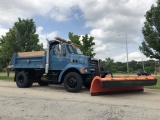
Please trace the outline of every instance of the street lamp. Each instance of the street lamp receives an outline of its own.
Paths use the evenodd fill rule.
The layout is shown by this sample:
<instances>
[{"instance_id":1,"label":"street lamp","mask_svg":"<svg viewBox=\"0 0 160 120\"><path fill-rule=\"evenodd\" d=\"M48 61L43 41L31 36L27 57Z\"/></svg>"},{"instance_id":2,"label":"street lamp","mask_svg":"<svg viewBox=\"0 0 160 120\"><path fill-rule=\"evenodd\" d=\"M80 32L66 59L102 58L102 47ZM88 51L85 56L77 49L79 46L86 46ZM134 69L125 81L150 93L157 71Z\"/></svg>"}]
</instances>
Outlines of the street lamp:
<instances>
[{"instance_id":1,"label":"street lamp","mask_svg":"<svg viewBox=\"0 0 160 120\"><path fill-rule=\"evenodd\" d=\"M127 74L129 77L129 72L128 59L128 46L127 33L125 34L118 35L120 36L125 35L126 43L126 50L127 62Z\"/></svg>"},{"instance_id":2,"label":"street lamp","mask_svg":"<svg viewBox=\"0 0 160 120\"><path fill-rule=\"evenodd\" d=\"M144 62L142 58L142 64L143 70L145 73Z\"/></svg>"}]
</instances>

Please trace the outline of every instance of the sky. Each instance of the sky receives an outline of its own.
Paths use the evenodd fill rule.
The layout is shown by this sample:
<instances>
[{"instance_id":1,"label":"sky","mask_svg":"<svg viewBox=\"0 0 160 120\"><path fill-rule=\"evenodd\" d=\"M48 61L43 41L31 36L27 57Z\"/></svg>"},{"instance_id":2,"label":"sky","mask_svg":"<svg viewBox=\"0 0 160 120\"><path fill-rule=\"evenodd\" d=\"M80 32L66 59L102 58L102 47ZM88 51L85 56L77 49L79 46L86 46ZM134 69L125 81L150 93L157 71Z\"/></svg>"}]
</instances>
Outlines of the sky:
<instances>
[{"instance_id":1,"label":"sky","mask_svg":"<svg viewBox=\"0 0 160 120\"><path fill-rule=\"evenodd\" d=\"M33 19L36 25L37 29L37 33L39 36L40 43L43 43L44 47L46 46L46 39L53 40L57 36L68 40L68 33L72 32L77 35L83 35L87 34L93 36L95 44L94 51L96 54L95 58L102 59L109 58L114 59L114 61L127 62L127 55L126 44L128 49L128 62L133 60L138 61L147 60L147 58L139 51L139 47L144 39L141 31L144 24L146 11L150 9L152 4L156 5L156 0L66 0L68 1L60 0L0 0L0 36L5 35L18 19L18 18L27 19Z\"/></svg>"}]
</instances>

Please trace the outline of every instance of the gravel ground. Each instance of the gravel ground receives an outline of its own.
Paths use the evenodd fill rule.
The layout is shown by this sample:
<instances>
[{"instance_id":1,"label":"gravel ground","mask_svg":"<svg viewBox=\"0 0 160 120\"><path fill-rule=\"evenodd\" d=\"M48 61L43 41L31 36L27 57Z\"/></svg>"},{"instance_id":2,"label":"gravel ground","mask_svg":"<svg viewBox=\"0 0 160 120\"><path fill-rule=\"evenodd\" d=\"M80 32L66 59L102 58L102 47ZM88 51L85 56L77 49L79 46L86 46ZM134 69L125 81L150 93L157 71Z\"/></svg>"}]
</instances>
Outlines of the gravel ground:
<instances>
[{"instance_id":1,"label":"gravel ground","mask_svg":"<svg viewBox=\"0 0 160 120\"><path fill-rule=\"evenodd\" d=\"M120 94L108 95L94 96L90 96L89 90L83 88L80 93L67 93L63 86L59 86L51 85L47 87L41 87L35 83L31 88L18 88L14 82L0 80L0 120L154 120L160 120L160 90L151 90L146 88L144 92L136 93L130 93Z\"/></svg>"}]
</instances>

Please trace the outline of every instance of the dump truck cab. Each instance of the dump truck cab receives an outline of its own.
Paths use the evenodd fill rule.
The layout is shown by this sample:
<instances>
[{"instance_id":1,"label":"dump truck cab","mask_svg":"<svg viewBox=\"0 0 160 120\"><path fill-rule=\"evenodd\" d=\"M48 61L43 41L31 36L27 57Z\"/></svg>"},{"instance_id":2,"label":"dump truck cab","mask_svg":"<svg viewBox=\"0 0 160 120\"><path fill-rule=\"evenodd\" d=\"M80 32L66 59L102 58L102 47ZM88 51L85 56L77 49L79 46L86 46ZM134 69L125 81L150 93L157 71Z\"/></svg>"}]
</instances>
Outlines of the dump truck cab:
<instances>
[{"instance_id":1,"label":"dump truck cab","mask_svg":"<svg viewBox=\"0 0 160 120\"><path fill-rule=\"evenodd\" d=\"M83 77L83 82L91 82L93 78L95 75L99 75L98 66L98 60L90 57L88 56L83 55L78 46L70 42L64 41L63 39L57 38L55 38L59 40L57 40L49 41L49 55L47 59L46 57L46 61L48 58L49 62L49 67L45 69L48 69L48 73L47 71L46 74L55 73L59 74L57 79L58 81L56 82L63 82L63 80L66 74L70 72L76 72L81 75L82 79Z\"/></svg>"}]
</instances>

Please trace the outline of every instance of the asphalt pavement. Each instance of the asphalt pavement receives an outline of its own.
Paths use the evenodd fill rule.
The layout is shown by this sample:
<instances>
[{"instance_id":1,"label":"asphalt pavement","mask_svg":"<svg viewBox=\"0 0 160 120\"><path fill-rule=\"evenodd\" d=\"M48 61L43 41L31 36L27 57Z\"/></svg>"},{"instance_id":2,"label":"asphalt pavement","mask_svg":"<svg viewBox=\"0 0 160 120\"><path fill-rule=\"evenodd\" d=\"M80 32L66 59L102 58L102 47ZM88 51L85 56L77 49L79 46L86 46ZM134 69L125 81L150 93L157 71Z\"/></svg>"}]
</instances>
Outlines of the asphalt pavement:
<instances>
[{"instance_id":1,"label":"asphalt pavement","mask_svg":"<svg viewBox=\"0 0 160 120\"><path fill-rule=\"evenodd\" d=\"M4 81L0 80L0 120L160 120L160 90L155 90L147 89L143 92L135 93L131 93L115 94L109 95L91 96L88 89L83 88L81 92L77 93L70 93L65 90L63 85L51 85L46 87L42 87L37 84L33 84L32 88L18 88L14 82L8 81Z\"/></svg>"}]
</instances>

